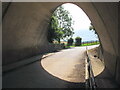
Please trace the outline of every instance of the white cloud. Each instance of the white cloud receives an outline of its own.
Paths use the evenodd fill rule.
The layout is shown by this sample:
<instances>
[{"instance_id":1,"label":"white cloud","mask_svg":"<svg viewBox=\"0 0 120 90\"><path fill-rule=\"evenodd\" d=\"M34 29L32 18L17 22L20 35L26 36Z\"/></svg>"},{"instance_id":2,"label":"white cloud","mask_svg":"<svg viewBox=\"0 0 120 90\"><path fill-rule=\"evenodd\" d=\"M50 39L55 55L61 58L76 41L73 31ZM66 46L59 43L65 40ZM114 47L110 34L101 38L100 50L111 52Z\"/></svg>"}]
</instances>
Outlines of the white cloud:
<instances>
[{"instance_id":1,"label":"white cloud","mask_svg":"<svg viewBox=\"0 0 120 90\"><path fill-rule=\"evenodd\" d=\"M73 19L75 22L73 26L73 27L75 31L78 30L84 30L89 29L90 24L91 22L88 17L81 8L80 8L76 5L69 3L65 3L67 4L63 4L64 8L69 11L73 18Z\"/></svg>"}]
</instances>

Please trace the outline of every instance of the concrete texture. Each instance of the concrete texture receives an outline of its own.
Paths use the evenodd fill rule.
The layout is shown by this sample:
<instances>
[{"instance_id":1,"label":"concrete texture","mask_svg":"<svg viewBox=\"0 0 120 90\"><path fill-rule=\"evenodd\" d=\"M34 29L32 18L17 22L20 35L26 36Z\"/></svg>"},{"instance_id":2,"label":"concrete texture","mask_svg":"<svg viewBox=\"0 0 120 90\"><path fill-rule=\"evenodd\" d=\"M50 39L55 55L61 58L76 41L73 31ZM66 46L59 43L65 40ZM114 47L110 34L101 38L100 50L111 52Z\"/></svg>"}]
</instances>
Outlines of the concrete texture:
<instances>
[{"instance_id":1,"label":"concrete texture","mask_svg":"<svg viewBox=\"0 0 120 90\"><path fill-rule=\"evenodd\" d=\"M32 56L52 50L54 46L50 46L46 38L48 30L47 28L50 17L55 9L59 6L66 2L47 2L41 3L43 2L35 3L31 3L27 2L29 3L11 3L6 12L3 19L3 51L2 49L3 55L3 65L19 61L28 57ZM119 52L120 52L119 46L120 48L119 37L120 33L118 29L118 3L116 2L103 2L99 3L95 2L85 2L87 3L81 2L74 2L74 4L75 4L82 8L88 16L93 24L99 36L103 50L102 54L103 54L105 65L108 70L111 74L111 75L120 84L119 80L120 78L120 74L119 70L120 64L120 56ZM5 6L3 2L3 9L4 7Z\"/></svg>"},{"instance_id":2,"label":"concrete texture","mask_svg":"<svg viewBox=\"0 0 120 90\"><path fill-rule=\"evenodd\" d=\"M45 58L54 54L55 53L50 53L48 54L42 54L28 58L29 59L21 60L21 61L10 64L3 66L2 69L3 72L7 72L17 68L19 68L26 65L34 62L39 61L39 59L41 59Z\"/></svg>"},{"instance_id":3,"label":"concrete texture","mask_svg":"<svg viewBox=\"0 0 120 90\"><path fill-rule=\"evenodd\" d=\"M95 79L95 83L96 81L97 88L118 88L119 86L115 81L110 75L111 75L107 69L106 68L103 61L98 58L98 53L97 51L98 47L94 48L92 46L92 48L88 50L88 54L91 62L93 72ZM97 57L95 57L96 55Z\"/></svg>"},{"instance_id":4,"label":"concrete texture","mask_svg":"<svg viewBox=\"0 0 120 90\"><path fill-rule=\"evenodd\" d=\"M118 38L118 54L117 61L116 64L117 62L116 69L116 80L119 84L120 78L120 12L118 11L118 17L119 15L118 20L118 35L119 33ZM119 11L120 9L120 3L119 1L118 9Z\"/></svg>"},{"instance_id":5,"label":"concrete texture","mask_svg":"<svg viewBox=\"0 0 120 90\"><path fill-rule=\"evenodd\" d=\"M12 62L18 61L31 57L35 55L44 53L52 51L54 51L54 45L48 43L47 38L47 28L49 19L48 17L50 13L46 8L42 8L42 3L11 3L8 9L8 10L5 15L3 21L3 62L4 66L6 64L14 63ZM31 9L30 11L28 10ZM7 33L7 37L6 35Z\"/></svg>"},{"instance_id":6,"label":"concrete texture","mask_svg":"<svg viewBox=\"0 0 120 90\"><path fill-rule=\"evenodd\" d=\"M96 76L103 72L105 68L104 62L103 62L98 58L97 53L97 48L99 47L94 48L93 46L93 48L88 50L88 54L91 61L93 73L94 73L94 76Z\"/></svg>"}]
</instances>

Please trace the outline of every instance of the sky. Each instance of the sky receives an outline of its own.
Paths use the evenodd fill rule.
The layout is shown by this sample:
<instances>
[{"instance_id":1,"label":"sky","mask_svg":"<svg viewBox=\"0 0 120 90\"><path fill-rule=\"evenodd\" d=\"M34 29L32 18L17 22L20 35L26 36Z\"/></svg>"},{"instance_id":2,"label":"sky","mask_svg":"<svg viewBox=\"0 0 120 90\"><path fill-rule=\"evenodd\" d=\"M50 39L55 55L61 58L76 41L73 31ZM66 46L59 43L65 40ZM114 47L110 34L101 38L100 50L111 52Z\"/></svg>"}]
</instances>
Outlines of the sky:
<instances>
[{"instance_id":1,"label":"sky","mask_svg":"<svg viewBox=\"0 0 120 90\"><path fill-rule=\"evenodd\" d=\"M94 31L90 31L89 28L91 22L88 17L83 10L76 5L75 4L67 3L65 4L63 4L64 9L68 10L72 16L73 21L75 21L73 26L72 26L74 29L75 35L74 33L73 38L77 37L78 36L82 38L82 41L85 41L98 40L97 35L94 34Z\"/></svg>"}]
</instances>

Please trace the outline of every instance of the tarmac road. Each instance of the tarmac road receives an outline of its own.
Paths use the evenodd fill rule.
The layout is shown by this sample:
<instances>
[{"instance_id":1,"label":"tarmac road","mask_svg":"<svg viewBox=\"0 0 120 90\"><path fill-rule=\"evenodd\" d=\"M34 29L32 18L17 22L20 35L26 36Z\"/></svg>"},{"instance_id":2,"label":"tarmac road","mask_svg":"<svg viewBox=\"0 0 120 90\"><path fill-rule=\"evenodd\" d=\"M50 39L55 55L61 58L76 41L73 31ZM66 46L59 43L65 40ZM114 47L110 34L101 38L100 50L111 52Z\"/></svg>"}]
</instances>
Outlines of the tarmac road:
<instances>
[{"instance_id":1,"label":"tarmac road","mask_svg":"<svg viewBox=\"0 0 120 90\"><path fill-rule=\"evenodd\" d=\"M44 69L49 73L54 76L63 80L65 80L71 82L85 82L85 59L86 53L85 55L86 48L84 47L74 47L76 48L72 48L64 50L61 51L56 53L53 55L42 60L41 63Z\"/></svg>"},{"instance_id":2,"label":"tarmac road","mask_svg":"<svg viewBox=\"0 0 120 90\"><path fill-rule=\"evenodd\" d=\"M60 52L56 52L56 53L45 58L41 60L21 67L12 71L6 72L8 73L3 73L2 80L2 84L3 88L84 88L85 86L85 60L86 54L85 56L86 47L76 47L74 48L62 50ZM92 48L96 47L97 46L92 46Z\"/></svg>"}]
</instances>

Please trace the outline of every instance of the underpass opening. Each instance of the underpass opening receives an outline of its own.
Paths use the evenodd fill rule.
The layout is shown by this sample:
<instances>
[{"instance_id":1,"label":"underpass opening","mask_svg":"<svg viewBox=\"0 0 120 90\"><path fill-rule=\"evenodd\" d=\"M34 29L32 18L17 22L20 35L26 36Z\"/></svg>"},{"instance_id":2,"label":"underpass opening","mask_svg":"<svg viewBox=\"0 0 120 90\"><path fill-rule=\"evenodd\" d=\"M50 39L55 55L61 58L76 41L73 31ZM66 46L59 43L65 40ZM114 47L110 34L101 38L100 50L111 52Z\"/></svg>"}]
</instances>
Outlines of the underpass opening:
<instances>
[{"instance_id":1,"label":"underpass opening","mask_svg":"<svg viewBox=\"0 0 120 90\"><path fill-rule=\"evenodd\" d=\"M64 49L67 47L83 46L83 47L86 46L99 44L99 39L97 35L97 33L94 26L91 23L91 22L83 10L78 6L74 4L70 3L65 3L58 7L57 8L54 12L51 18L51 20L48 35L49 36L48 39L50 43L59 44L60 44L64 45ZM59 52L57 53L56 53L58 57L54 56L45 60L43 59L41 62L42 65L45 70L49 73L56 77L66 81L72 82L76 82L80 83L81 82L85 82L85 56L82 60L82 66L80 63L78 59L75 63L74 62L74 58L77 57L80 59L80 57L76 56L72 56L75 57L71 59L67 62L68 61L64 61L67 59L66 57L64 58L59 57L59 53L61 53ZM76 36L78 36L82 37L83 39L80 40L84 40L78 44L80 45L76 45L77 44L73 43L74 45L70 45L66 42L69 41L73 36L75 40L75 37L80 38ZM96 57L93 59L100 57L98 56L98 52L100 49L98 51L98 48L94 48L96 49L90 50L90 54L92 50L92 52L91 56ZM95 76L99 75L104 69L104 64L103 66L101 62L101 65L98 66L99 70L96 70L96 72ZM71 60L72 67L70 71L69 70L67 71L68 67L66 70L60 70L61 66L63 66L63 67L68 65L69 68L69 66L70 60ZM79 52L80 52L78 47L75 50ZM82 67L82 70L76 68L80 68L80 64L81 65ZM66 51L64 50L60 51L62 52L67 52L67 48ZM81 78L80 74L83 74L82 79L79 78ZM72 71L71 70L77 71L75 73ZM59 61L61 58L62 63L60 62ZM100 60L96 63L98 64L100 61ZM75 65L78 65L78 67L75 67ZM93 68L97 68L96 66ZM86 35L83 34L87 33ZM77 13L75 12L76 10L77 12ZM84 70L83 71L83 72L80 71ZM73 34L75 33L76 35ZM72 48L71 51L72 53ZM74 49L73 51L75 52ZM54 62L56 62L57 60L57 63ZM73 63L74 63L74 65L72 64ZM79 13L80 11L80 15ZM58 64L60 63L60 65ZM72 15L73 14L75 15ZM77 14L79 15L76 15ZM83 22L80 22L81 21ZM66 35L63 35L64 34ZM85 35L83 36L82 35ZM62 39L64 40L61 40ZM69 56L69 53L68 54ZM58 58L60 59L57 59ZM74 68L76 69L73 69ZM69 76L70 75L72 76Z\"/></svg>"},{"instance_id":2,"label":"underpass opening","mask_svg":"<svg viewBox=\"0 0 120 90\"><path fill-rule=\"evenodd\" d=\"M46 38L46 33L47 29L46 28L47 24L42 23L46 20L46 16L48 17L51 13L51 11L61 4L63 4L61 2L55 3L56 2L50 3L52 2L38 3L13 3L12 1L12 3L7 11L3 20L3 29L4 27L3 34L3 54L5 58L3 58L4 65L5 64L11 63L15 62L22 61L21 59L24 59L31 56L36 55L41 52L51 51L55 48L51 45L50 46ZM109 75L102 78L107 80L105 81L100 79L101 82L104 82L102 86L106 85L106 82L110 83L112 82L108 82L110 77L110 80L113 75L115 79L119 84L119 76L120 78L119 69L119 55L118 50L119 52L118 35L119 37L117 26L118 22L118 16L117 11L118 13L117 3L110 3L104 2L106 3L88 2L84 3L80 2L76 2L73 4L75 4L82 8L86 13L89 17L95 27L97 32L99 35L102 46L103 51L99 52L104 54L105 67L106 71L108 69L110 73ZM5 86L7 82L8 87L15 87L15 84L11 83L12 79L15 79L14 78L14 74L12 78L10 74L11 82L7 77L4 84ZM28 75L25 80L28 87L31 86L31 82L28 81L33 80L34 79L28 76L30 75ZM21 82L21 78L19 78L13 83L18 83L18 85L22 86L20 82ZM40 39L43 34L43 39L46 43L41 42ZM36 80L40 81L42 81L37 78L33 78ZM37 70L40 68L35 68L37 69L32 71L32 72ZM70 55L66 57L69 57L73 54L70 54ZM38 86L40 87L39 83L42 83L40 82L39 81ZM60 58L64 56L62 54ZM14 66L17 66L16 62ZM24 75L20 76L24 78ZM41 32L44 30L46 32ZM41 75L37 74L39 78L39 76ZM62 67L64 66L59 66Z\"/></svg>"}]
</instances>

